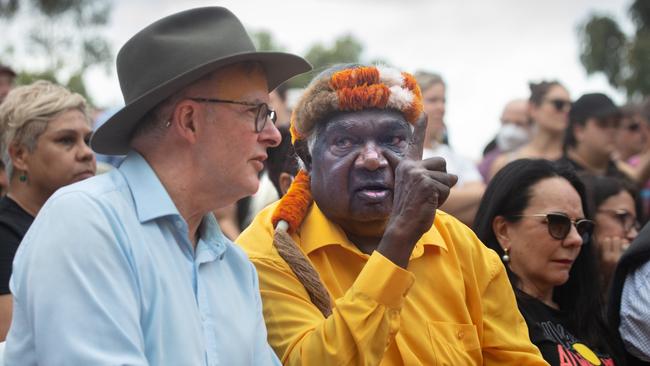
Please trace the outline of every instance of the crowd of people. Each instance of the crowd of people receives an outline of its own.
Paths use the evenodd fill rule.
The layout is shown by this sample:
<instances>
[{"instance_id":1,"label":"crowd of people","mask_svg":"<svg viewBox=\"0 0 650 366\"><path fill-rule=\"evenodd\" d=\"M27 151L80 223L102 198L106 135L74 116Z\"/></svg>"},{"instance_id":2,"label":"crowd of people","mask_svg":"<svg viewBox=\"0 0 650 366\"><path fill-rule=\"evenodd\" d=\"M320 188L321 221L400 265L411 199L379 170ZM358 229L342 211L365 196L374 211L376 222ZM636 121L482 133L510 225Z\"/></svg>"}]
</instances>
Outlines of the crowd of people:
<instances>
[{"instance_id":1,"label":"crowd of people","mask_svg":"<svg viewBox=\"0 0 650 366\"><path fill-rule=\"evenodd\" d=\"M135 34L119 51L116 66L126 106L100 116L94 124L85 98L47 80L14 87L15 70L0 64L0 129L2 152L0 214L0 339L5 341L4 365L558 365L650 365L650 228L644 226L650 216L650 99L619 107L604 93L587 93L574 100L565 85L555 80L530 83L530 96L505 102L499 132L485 147L481 161L468 160L450 146L445 121L446 83L439 74L421 70L412 73L386 65L336 64L315 75L293 106L287 103L285 80L310 70L309 63L295 54L257 51L238 17L223 7L206 7L183 11L158 20Z\"/></svg>"}]
</instances>

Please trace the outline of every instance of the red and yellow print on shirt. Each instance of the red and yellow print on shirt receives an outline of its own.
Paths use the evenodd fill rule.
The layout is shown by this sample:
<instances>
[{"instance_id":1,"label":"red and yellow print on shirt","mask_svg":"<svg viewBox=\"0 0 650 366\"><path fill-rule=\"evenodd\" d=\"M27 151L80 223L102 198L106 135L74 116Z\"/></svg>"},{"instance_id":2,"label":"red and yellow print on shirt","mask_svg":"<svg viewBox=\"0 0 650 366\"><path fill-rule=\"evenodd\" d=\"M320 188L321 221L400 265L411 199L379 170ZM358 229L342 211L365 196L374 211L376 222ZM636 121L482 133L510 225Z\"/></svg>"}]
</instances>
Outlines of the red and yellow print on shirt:
<instances>
[{"instance_id":1,"label":"red and yellow print on shirt","mask_svg":"<svg viewBox=\"0 0 650 366\"><path fill-rule=\"evenodd\" d=\"M601 359L587 346L581 343L575 343L571 345L571 349L565 348L562 344L558 344L557 347L559 359L559 366L589 366L593 365L600 366L614 366L615 364L611 358L607 358Z\"/></svg>"}]
</instances>

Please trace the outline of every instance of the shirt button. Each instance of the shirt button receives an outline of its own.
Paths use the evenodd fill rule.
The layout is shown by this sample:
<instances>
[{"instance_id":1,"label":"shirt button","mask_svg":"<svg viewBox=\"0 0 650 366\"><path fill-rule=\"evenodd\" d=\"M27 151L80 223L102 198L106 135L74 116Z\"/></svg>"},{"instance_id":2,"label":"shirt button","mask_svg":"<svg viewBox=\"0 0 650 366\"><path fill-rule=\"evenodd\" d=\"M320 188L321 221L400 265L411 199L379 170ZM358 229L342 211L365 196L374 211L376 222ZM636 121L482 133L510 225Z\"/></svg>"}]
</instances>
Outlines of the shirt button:
<instances>
[{"instance_id":1,"label":"shirt button","mask_svg":"<svg viewBox=\"0 0 650 366\"><path fill-rule=\"evenodd\" d=\"M459 332L458 330L457 337L459 339L463 339L465 334L464 331L460 330Z\"/></svg>"}]
</instances>

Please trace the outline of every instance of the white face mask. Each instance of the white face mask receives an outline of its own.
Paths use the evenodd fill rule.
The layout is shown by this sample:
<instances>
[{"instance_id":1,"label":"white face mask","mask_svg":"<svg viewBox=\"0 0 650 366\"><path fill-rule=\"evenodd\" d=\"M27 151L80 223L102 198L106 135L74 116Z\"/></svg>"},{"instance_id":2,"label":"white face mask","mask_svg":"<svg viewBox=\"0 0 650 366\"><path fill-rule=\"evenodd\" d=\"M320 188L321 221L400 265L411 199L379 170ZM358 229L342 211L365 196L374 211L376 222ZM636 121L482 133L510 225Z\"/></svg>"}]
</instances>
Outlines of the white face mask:
<instances>
[{"instance_id":1,"label":"white face mask","mask_svg":"<svg viewBox=\"0 0 650 366\"><path fill-rule=\"evenodd\" d=\"M506 152L511 151L521 146L529 140L529 133L527 129L511 123L509 123L501 126L500 130L498 131L496 139L496 143L498 147L502 152Z\"/></svg>"}]
</instances>

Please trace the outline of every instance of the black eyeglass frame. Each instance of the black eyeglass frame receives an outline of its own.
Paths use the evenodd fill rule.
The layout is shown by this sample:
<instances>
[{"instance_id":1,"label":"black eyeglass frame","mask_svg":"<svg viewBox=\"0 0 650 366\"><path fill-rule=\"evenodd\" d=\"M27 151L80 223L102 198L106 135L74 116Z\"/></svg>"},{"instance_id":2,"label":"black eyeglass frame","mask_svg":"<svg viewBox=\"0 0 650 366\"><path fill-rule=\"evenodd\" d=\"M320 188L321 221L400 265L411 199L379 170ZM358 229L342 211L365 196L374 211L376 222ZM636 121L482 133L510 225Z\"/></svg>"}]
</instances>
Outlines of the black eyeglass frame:
<instances>
[{"instance_id":1,"label":"black eyeglass frame","mask_svg":"<svg viewBox=\"0 0 650 366\"><path fill-rule=\"evenodd\" d=\"M638 232L641 228L641 226L636 217L635 217L629 212L625 210L607 209L598 209L596 213L603 213L608 214L618 220L626 234L629 233L634 227ZM626 223L627 217L631 217L633 219Z\"/></svg>"},{"instance_id":2,"label":"black eyeglass frame","mask_svg":"<svg viewBox=\"0 0 650 366\"><path fill-rule=\"evenodd\" d=\"M274 125L277 119L277 114L274 110L269 107L267 103L257 103L242 101L238 101L221 99L209 98L195 97L191 97L186 99L201 103L220 103L241 105L255 107L257 108L256 115L254 123L255 132L259 133L263 130L266 125L267 120L270 119ZM263 109L267 111L263 114Z\"/></svg>"},{"instance_id":3,"label":"black eyeglass frame","mask_svg":"<svg viewBox=\"0 0 650 366\"><path fill-rule=\"evenodd\" d=\"M549 235L555 239L560 240L564 240L569 234L571 230L571 225L575 226L578 233L583 238L583 244L586 244L591 237L595 226L595 222L586 218L574 220L567 216L566 214L557 212L550 212L552 213L543 214L515 215L509 216L514 218L533 217L539 217L544 218L544 223L546 223ZM560 217L564 220L566 220L571 224L564 227L569 229L563 229L561 234L556 233L551 228L553 217L557 218ZM584 223L588 225L585 230L581 230L579 226L584 226Z\"/></svg>"}]
</instances>

